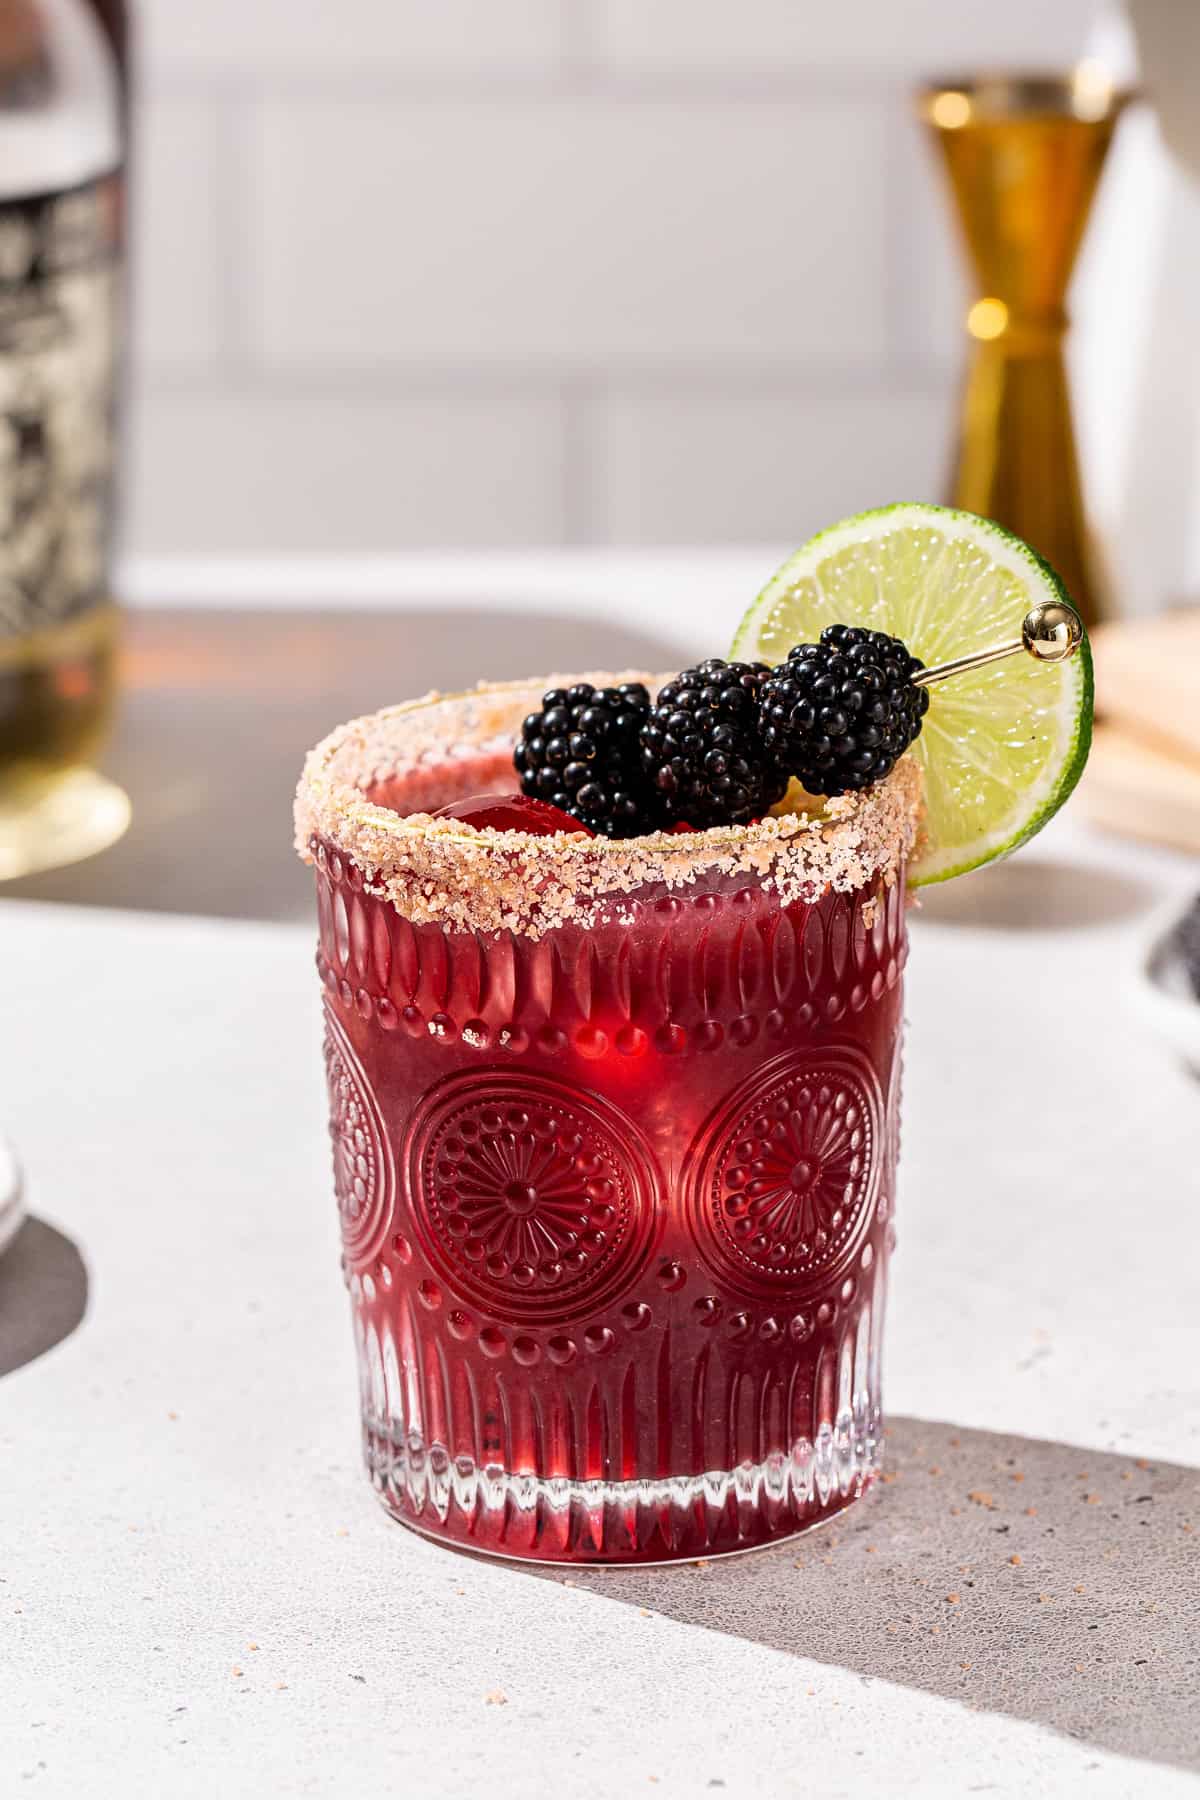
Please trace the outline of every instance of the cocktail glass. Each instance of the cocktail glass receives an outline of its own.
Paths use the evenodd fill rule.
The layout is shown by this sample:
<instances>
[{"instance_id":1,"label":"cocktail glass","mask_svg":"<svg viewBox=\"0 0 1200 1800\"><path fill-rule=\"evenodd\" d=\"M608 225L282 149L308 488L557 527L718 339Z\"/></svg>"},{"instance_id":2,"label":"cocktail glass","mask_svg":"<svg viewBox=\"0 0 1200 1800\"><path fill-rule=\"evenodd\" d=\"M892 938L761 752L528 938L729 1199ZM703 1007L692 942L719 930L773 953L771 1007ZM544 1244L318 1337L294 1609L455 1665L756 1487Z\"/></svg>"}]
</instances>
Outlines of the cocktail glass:
<instances>
[{"instance_id":1,"label":"cocktail glass","mask_svg":"<svg viewBox=\"0 0 1200 1800\"><path fill-rule=\"evenodd\" d=\"M624 841L481 831L427 813L471 793L512 789L511 743L546 682L505 685L393 709L338 730L309 756L297 801L297 847L315 865L335 1181L359 1362L366 1466L385 1507L408 1526L462 1548L546 1562L650 1562L734 1552L788 1537L841 1511L875 1479L880 1457L880 1358L895 1193L905 926L903 869L918 806L917 774L906 761L876 790L752 826Z\"/></svg>"}]
</instances>

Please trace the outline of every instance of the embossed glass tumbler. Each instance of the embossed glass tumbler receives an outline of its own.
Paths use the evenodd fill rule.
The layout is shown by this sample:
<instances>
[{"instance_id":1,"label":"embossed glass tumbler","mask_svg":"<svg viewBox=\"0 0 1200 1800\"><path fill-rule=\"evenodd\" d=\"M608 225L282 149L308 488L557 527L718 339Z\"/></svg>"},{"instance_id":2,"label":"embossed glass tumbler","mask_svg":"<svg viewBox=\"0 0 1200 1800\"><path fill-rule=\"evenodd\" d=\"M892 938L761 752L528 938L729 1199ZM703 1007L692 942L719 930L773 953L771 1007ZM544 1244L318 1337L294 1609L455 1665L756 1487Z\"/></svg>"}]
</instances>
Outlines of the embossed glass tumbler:
<instances>
[{"instance_id":1,"label":"embossed glass tumbler","mask_svg":"<svg viewBox=\"0 0 1200 1800\"><path fill-rule=\"evenodd\" d=\"M846 1507L875 1477L880 1447L880 1349L895 1180L904 927L903 870L917 807L916 773L904 763L873 792L756 826L620 841L481 831L427 812L471 793L511 789L510 743L545 684L511 684L393 709L338 730L309 756L297 799L297 847L316 869L334 1170L359 1362L365 1459L384 1506L407 1525L466 1549L546 1561L651 1562L741 1550L797 1533Z\"/></svg>"}]
</instances>

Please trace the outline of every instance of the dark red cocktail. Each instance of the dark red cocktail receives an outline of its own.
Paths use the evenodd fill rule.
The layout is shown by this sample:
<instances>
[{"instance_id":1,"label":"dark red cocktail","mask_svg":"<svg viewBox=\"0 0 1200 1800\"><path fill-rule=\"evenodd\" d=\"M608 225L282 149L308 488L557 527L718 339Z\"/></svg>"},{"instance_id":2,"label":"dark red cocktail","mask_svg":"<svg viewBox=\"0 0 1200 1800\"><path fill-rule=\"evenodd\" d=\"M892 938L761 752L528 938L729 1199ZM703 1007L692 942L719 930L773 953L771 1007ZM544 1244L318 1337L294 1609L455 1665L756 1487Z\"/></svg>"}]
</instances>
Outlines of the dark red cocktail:
<instances>
[{"instance_id":1,"label":"dark red cocktail","mask_svg":"<svg viewBox=\"0 0 1200 1800\"><path fill-rule=\"evenodd\" d=\"M846 1506L874 1477L880 1445L880 1351L895 1176L904 926L903 866L916 810L915 778L906 765L866 794L752 826L622 841L480 830L425 815L459 796L506 784L513 733L543 684L523 684L394 710L340 730L309 758L298 802L299 846L316 863L336 1184L360 1363L367 1462L382 1499L399 1519L465 1548L546 1560L650 1561L735 1551L791 1534Z\"/></svg>"}]
</instances>

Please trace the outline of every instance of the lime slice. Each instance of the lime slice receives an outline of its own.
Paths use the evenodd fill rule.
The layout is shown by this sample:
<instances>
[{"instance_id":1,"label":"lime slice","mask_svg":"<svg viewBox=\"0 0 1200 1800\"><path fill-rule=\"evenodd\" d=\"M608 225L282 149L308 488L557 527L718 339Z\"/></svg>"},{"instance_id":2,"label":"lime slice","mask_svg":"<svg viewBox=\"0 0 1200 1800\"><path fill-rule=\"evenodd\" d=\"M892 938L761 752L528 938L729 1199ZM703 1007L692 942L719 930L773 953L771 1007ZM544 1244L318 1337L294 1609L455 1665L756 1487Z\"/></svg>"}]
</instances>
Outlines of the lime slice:
<instances>
[{"instance_id":1,"label":"lime slice","mask_svg":"<svg viewBox=\"0 0 1200 1800\"><path fill-rule=\"evenodd\" d=\"M1037 603L1069 601L1058 576L1027 544L987 519L932 505L900 504L855 516L820 533L786 563L748 612L733 641L732 657L778 664L796 643L816 641L825 625L838 621L894 633L928 666L1019 638L1024 615ZM1013 851L1036 833L1062 805L1082 773L1091 740L1093 683L1087 637L1076 655L1063 663L1041 663L1021 654L934 686L922 732L912 750L923 766L926 806L925 835L910 866L909 880L918 885L949 879Z\"/></svg>"}]
</instances>

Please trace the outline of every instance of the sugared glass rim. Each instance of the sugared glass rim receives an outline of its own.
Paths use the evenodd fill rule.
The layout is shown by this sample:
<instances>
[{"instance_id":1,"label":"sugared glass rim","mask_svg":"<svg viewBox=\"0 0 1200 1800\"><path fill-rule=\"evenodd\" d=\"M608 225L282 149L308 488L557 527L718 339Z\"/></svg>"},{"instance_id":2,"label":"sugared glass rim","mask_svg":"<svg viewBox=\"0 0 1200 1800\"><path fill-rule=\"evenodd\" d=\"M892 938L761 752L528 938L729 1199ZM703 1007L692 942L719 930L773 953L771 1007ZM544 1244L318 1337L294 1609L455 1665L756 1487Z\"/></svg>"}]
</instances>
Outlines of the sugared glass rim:
<instances>
[{"instance_id":1,"label":"sugared glass rim","mask_svg":"<svg viewBox=\"0 0 1200 1800\"><path fill-rule=\"evenodd\" d=\"M545 690L587 680L598 686L636 680L658 685L670 677L627 671L525 678L448 693L433 692L335 728L307 757L295 798L296 849L311 862L322 844L357 863L371 891L386 895L403 914L490 929L506 926L539 932L570 917L585 919L600 905L653 882L684 886L709 867L730 874L742 867L749 878L790 890L856 889L880 873L890 880L912 846L920 800L920 774L912 758L903 758L886 780L863 792L817 803L819 810L769 816L757 824L713 827L687 835L659 832L620 841L567 832L545 835L475 826L416 810L406 814L367 798L364 789L388 780L452 784L455 762L478 765L463 747L506 761L524 714L538 705ZM442 708L458 723L452 737L423 743L414 725ZM463 784L462 794L481 791L476 781Z\"/></svg>"}]
</instances>

